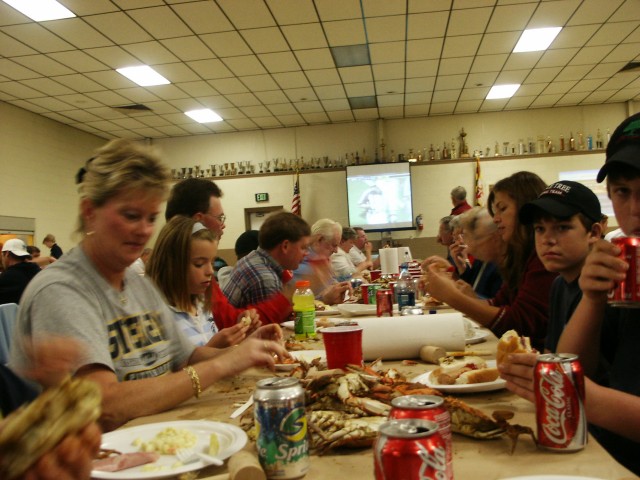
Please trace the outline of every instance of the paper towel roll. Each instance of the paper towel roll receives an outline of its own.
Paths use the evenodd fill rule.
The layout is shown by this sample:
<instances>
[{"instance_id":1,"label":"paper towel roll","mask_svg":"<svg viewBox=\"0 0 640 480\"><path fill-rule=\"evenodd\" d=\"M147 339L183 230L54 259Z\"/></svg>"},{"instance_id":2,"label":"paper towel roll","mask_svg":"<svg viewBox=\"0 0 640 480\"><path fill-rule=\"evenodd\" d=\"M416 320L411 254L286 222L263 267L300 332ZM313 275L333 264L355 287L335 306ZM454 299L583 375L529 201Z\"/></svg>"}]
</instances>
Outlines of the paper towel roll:
<instances>
[{"instance_id":1,"label":"paper towel roll","mask_svg":"<svg viewBox=\"0 0 640 480\"><path fill-rule=\"evenodd\" d=\"M382 274L395 274L399 273L398 250L397 248L383 248L379 250L381 270Z\"/></svg>"},{"instance_id":2,"label":"paper towel roll","mask_svg":"<svg viewBox=\"0 0 640 480\"><path fill-rule=\"evenodd\" d=\"M374 360L380 357L384 360L419 358L420 348L425 345L439 346L448 351L463 351L465 347L465 334L463 318L460 312L429 315L420 315L393 317L363 317L358 320L358 324L363 327L363 354L365 360Z\"/></svg>"}]
</instances>

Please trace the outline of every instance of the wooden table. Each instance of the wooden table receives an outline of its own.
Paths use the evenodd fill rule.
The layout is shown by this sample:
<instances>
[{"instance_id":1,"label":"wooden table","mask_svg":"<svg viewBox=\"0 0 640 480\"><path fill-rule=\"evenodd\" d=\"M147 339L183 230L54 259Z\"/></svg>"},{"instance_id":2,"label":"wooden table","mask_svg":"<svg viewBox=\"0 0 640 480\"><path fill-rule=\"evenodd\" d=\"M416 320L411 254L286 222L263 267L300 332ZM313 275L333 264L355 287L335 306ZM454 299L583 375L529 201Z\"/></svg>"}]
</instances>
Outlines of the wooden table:
<instances>
[{"instance_id":1,"label":"wooden table","mask_svg":"<svg viewBox=\"0 0 640 480\"><path fill-rule=\"evenodd\" d=\"M560 454L538 449L529 437L521 437L514 454L510 456L508 439L481 441L454 434L453 442L455 478L459 480L474 479L492 480L527 475L570 475L612 480L625 480L637 477L619 464L591 437L585 449L576 453ZM218 383L203 393L199 399L193 399L170 411L161 414L140 418L130 422L124 427L173 420L210 420L237 424L238 420L232 420L228 417L238 404L244 403L250 396L258 379L273 375L271 371L251 369L241 376ZM305 478L323 480L345 479L373 479L373 455L370 449L346 450L321 456L311 456L311 467ZM530 426L535 429L535 410L533 404L504 390L500 391L460 395L464 401L488 414L495 410L510 410L516 414L512 422ZM385 367L394 367L410 378L433 368L433 365L404 366L399 362L386 362ZM198 478L210 480L226 479L226 466L220 467L209 467L201 472ZM496 338L491 334L487 342L469 347L475 350L495 350ZM322 343L311 344L310 349L322 348ZM245 448L255 452L254 444L250 443Z\"/></svg>"}]
</instances>

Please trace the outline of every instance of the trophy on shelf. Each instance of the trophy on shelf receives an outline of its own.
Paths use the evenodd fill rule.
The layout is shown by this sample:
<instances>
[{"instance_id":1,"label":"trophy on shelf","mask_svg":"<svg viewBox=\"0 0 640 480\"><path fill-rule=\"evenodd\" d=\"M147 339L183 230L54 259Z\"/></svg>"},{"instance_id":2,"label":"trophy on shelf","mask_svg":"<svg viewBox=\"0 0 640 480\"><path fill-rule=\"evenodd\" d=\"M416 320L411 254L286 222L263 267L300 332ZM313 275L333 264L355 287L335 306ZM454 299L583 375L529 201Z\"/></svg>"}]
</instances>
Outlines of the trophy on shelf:
<instances>
[{"instance_id":1,"label":"trophy on shelf","mask_svg":"<svg viewBox=\"0 0 640 480\"><path fill-rule=\"evenodd\" d=\"M259 162L259 173L264 173L263 164L263 162Z\"/></svg>"},{"instance_id":2,"label":"trophy on shelf","mask_svg":"<svg viewBox=\"0 0 640 480\"><path fill-rule=\"evenodd\" d=\"M176 169L171 169L171 178L175 180L177 177L177 173Z\"/></svg>"},{"instance_id":3,"label":"trophy on shelf","mask_svg":"<svg viewBox=\"0 0 640 480\"><path fill-rule=\"evenodd\" d=\"M187 178L193 178L193 169L192 167L188 167L188 171Z\"/></svg>"},{"instance_id":4,"label":"trophy on shelf","mask_svg":"<svg viewBox=\"0 0 640 480\"><path fill-rule=\"evenodd\" d=\"M225 171L221 172L221 176L228 176L230 174L229 163L224 163L224 170Z\"/></svg>"},{"instance_id":5,"label":"trophy on shelf","mask_svg":"<svg viewBox=\"0 0 640 480\"><path fill-rule=\"evenodd\" d=\"M279 158L275 158L273 159L274 165L274 172L278 172L280 170L279 163Z\"/></svg>"},{"instance_id":6,"label":"trophy on shelf","mask_svg":"<svg viewBox=\"0 0 640 480\"><path fill-rule=\"evenodd\" d=\"M465 141L465 138L467 134L464 130L464 128L462 128L460 134L460 157L463 158L469 158L468 146L467 145Z\"/></svg>"},{"instance_id":7,"label":"trophy on shelf","mask_svg":"<svg viewBox=\"0 0 640 480\"><path fill-rule=\"evenodd\" d=\"M181 167L181 171L179 177L181 179L185 179L187 178L186 173L187 170L186 167Z\"/></svg>"},{"instance_id":8,"label":"trophy on shelf","mask_svg":"<svg viewBox=\"0 0 640 480\"><path fill-rule=\"evenodd\" d=\"M194 167L195 173L195 178L199 178L200 176L200 167L201 166L197 165Z\"/></svg>"},{"instance_id":9,"label":"trophy on shelf","mask_svg":"<svg viewBox=\"0 0 640 480\"><path fill-rule=\"evenodd\" d=\"M211 176L211 170L207 168L206 170L205 168L205 178L210 178Z\"/></svg>"},{"instance_id":10,"label":"trophy on shelf","mask_svg":"<svg viewBox=\"0 0 640 480\"><path fill-rule=\"evenodd\" d=\"M270 169L271 161L266 160L268 161L265 162L265 173L270 173Z\"/></svg>"},{"instance_id":11,"label":"trophy on shelf","mask_svg":"<svg viewBox=\"0 0 640 480\"><path fill-rule=\"evenodd\" d=\"M210 166L211 176L214 177L216 176L216 173L217 165L211 164Z\"/></svg>"}]
</instances>

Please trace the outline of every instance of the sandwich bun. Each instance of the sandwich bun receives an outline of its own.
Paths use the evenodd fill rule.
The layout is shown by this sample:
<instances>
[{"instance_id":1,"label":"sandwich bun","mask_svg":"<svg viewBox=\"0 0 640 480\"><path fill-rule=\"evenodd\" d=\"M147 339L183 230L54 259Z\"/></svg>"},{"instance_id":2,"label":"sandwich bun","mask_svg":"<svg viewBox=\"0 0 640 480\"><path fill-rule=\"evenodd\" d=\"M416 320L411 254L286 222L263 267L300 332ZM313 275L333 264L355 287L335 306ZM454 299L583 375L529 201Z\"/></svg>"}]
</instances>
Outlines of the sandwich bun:
<instances>
[{"instance_id":1,"label":"sandwich bun","mask_svg":"<svg viewBox=\"0 0 640 480\"><path fill-rule=\"evenodd\" d=\"M459 359L448 357L442 358L440 367L434 369L431 376L438 385L470 384L492 382L498 378L498 372L496 368L487 368L487 364L485 360L476 356L470 356Z\"/></svg>"},{"instance_id":2,"label":"sandwich bun","mask_svg":"<svg viewBox=\"0 0 640 480\"><path fill-rule=\"evenodd\" d=\"M462 373L456 380L455 384L472 384L492 382L498 379L499 373L497 368L485 368L477 370L472 370Z\"/></svg>"},{"instance_id":3,"label":"sandwich bun","mask_svg":"<svg viewBox=\"0 0 640 480\"><path fill-rule=\"evenodd\" d=\"M508 361L507 358L509 354L516 353L530 353L534 351L531 346L529 337L522 337L514 330L509 330L502 335L497 344L496 361L498 367L502 364Z\"/></svg>"}]
</instances>

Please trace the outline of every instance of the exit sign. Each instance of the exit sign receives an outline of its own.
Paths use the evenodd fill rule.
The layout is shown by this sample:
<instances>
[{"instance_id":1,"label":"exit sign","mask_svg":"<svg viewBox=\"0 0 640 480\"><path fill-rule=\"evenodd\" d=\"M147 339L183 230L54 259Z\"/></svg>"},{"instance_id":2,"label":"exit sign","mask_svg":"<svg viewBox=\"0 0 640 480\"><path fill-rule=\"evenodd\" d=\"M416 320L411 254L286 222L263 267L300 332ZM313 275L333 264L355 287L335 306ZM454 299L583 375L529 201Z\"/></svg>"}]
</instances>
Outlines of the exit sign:
<instances>
[{"instance_id":1,"label":"exit sign","mask_svg":"<svg viewBox=\"0 0 640 480\"><path fill-rule=\"evenodd\" d=\"M267 202L269 199L269 194L267 193L257 193L256 192L255 197L256 202Z\"/></svg>"}]
</instances>

